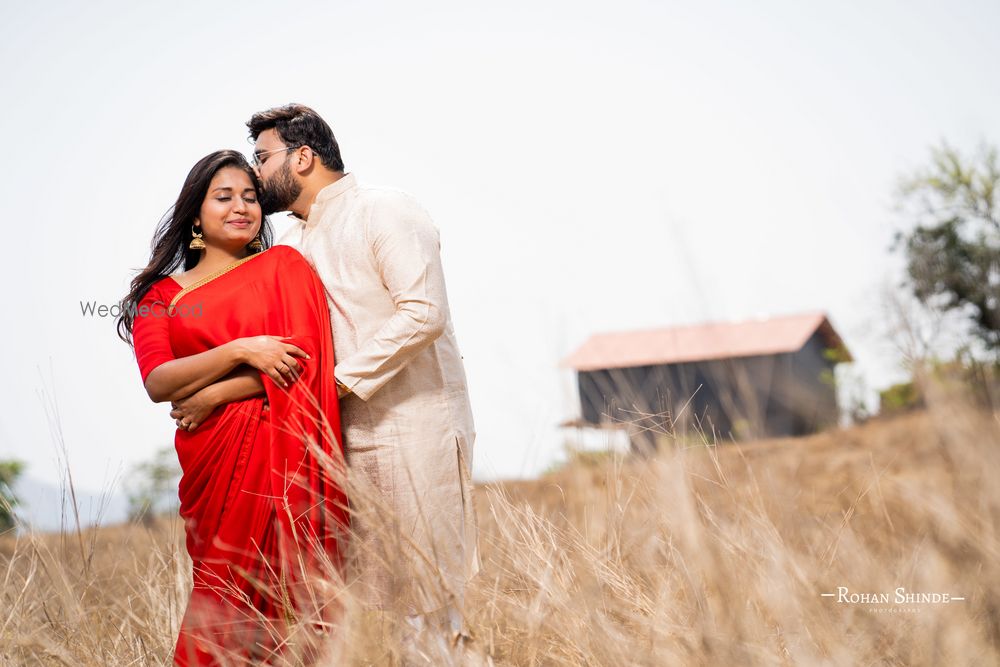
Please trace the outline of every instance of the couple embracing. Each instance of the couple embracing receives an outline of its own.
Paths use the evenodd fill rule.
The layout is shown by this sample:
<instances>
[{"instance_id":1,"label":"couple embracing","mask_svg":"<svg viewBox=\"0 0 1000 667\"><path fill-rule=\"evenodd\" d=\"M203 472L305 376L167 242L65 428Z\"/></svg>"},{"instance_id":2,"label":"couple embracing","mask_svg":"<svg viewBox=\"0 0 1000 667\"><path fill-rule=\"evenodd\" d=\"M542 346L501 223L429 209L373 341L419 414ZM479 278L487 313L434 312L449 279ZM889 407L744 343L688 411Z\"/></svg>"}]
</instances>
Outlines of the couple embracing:
<instances>
[{"instance_id":1,"label":"couple embracing","mask_svg":"<svg viewBox=\"0 0 1000 667\"><path fill-rule=\"evenodd\" d=\"M208 155L191 168L175 204L154 233L150 263L133 280L118 323L120 336L132 344L147 394L156 402L170 402L177 428L175 444L182 471L179 492L194 585L176 643L175 665L273 663L296 651L301 660L338 629L346 592L373 610L391 610L412 635L433 630L461 638L465 584L478 568L471 476L474 431L464 371L449 313L437 231L423 207L403 193L361 185L345 168L331 127L311 108L293 104L257 113L247 122L254 145L252 165L238 152L225 150ZM290 210L296 222L277 245L265 215Z\"/></svg>"}]
</instances>

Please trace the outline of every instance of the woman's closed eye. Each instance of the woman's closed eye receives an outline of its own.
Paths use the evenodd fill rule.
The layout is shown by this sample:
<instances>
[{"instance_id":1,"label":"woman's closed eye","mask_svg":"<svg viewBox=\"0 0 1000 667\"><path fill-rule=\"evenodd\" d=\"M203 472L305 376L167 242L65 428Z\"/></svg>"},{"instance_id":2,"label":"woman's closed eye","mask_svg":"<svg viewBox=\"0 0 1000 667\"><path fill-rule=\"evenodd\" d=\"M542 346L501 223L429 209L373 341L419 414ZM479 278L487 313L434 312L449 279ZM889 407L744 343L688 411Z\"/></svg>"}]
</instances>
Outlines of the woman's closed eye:
<instances>
[{"instance_id":1,"label":"woman's closed eye","mask_svg":"<svg viewBox=\"0 0 1000 667\"><path fill-rule=\"evenodd\" d=\"M243 201L247 203L253 204L257 202L257 197L243 197ZM233 197L216 197L216 200L221 202L230 201Z\"/></svg>"}]
</instances>

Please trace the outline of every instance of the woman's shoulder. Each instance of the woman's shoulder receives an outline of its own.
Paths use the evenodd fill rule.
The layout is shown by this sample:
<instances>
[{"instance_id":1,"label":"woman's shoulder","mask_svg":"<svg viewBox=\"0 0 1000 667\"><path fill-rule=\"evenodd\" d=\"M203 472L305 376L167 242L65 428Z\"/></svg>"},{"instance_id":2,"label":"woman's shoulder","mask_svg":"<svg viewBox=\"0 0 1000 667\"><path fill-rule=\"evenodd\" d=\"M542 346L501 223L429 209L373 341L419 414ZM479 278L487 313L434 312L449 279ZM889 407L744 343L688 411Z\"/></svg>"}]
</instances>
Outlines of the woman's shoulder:
<instances>
[{"instance_id":1,"label":"woman's shoulder","mask_svg":"<svg viewBox=\"0 0 1000 667\"><path fill-rule=\"evenodd\" d=\"M143 296L141 300L161 300L165 298L170 298L181 289L179 283L171 276L163 276L151 284L149 288Z\"/></svg>"},{"instance_id":2,"label":"woman's shoulder","mask_svg":"<svg viewBox=\"0 0 1000 667\"><path fill-rule=\"evenodd\" d=\"M266 263L266 266L262 266L267 274L276 280L287 281L295 281L315 279L319 280L318 276L314 267L296 248L286 245L275 245L261 253L262 257L258 261Z\"/></svg>"},{"instance_id":3,"label":"woman's shoulder","mask_svg":"<svg viewBox=\"0 0 1000 667\"><path fill-rule=\"evenodd\" d=\"M261 253L261 259L267 257L269 261L286 266L290 264L309 264L304 256L297 250L291 246L287 245L275 245Z\"/></svg>"},{"instance_id":4,"label":"woman's shoulder","mask_svg":"<svg viewBox=\"0 0 1000 667\"><path fill-rule=\"evenodd\" d=\"M297 256L302 257L298 250L289 245L279 244L275 244L261 254L268 254L275 258L291 256Z\"/></svg>"}]
</instances>

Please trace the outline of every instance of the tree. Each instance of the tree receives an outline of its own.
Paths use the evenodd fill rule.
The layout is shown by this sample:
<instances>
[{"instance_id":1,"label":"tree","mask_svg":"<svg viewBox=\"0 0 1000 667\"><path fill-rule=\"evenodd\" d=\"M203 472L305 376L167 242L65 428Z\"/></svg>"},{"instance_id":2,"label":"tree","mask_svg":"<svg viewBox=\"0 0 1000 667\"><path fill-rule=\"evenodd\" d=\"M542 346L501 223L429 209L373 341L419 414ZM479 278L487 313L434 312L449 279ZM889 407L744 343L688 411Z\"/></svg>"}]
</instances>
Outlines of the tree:
<instances>
[{"instance_id":1,"label":"tree","mask_svg":"<svg viewBox=\"0 0 1000 667\"><path fill-rule=\"evenodd\" d=\"M129 520L149 525L154 522L157 514L176 510L178 502L178 482L181 472L178 466L175 451L171 446L157 451L151 459L134 465L128 478L124 484L128 502Z\"/></svg>"},{"instance_id":2,"label":"tree","mask_svg":"<svg viewBox=\"0 0 1000 667\"><path fill-rule=\"evenodd\" d=\"M969 158L944 143L931 151L931 166L902 181L900 192L901 208L916 219L917 225L910 233L897 233L894 249L903 251L906 262L907 286L922 304L933 309L960 313L971 326L971 332L994 354L1000 353L1000 212L997 207L1000 188L1000 169L997 149L984 144L973 157Z\"/></svg>"},{"instance_id":3,"label":"tree","mask_svg":"<svg viewBox=\"0 0 1000 667\"><path fill-rule=\"evenodd\" d=\"M13 460L0 461L0 532L4 532L13 528L16 524L14 512L14 508L18 505L18 501L13 491L13 487L17 479L23 470L23 463Z\"/></svg>"}]
</instances>

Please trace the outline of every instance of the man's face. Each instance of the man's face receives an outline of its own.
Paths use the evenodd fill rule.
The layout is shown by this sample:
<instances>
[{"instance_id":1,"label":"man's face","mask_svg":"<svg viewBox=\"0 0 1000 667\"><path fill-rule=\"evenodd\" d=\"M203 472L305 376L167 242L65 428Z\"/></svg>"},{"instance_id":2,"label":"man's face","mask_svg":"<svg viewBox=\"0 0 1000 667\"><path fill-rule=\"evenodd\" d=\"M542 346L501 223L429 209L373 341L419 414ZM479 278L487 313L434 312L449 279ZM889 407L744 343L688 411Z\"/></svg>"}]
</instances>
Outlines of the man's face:
<instances>
[{"instance_id":1,"label":"man's face","mask_svg":"<svg viewBox=\"0 0 1000 667\"><path fill-rule=\"evenodd\" d=\"M273 128L260 133L255 143L256 168L263 190L260 197L261 208L264 215L280 211L289 210L302 191L302 186L296 174L292 173L291 164L298 147L288 147Z\"/></svg>"}]
</instances>

